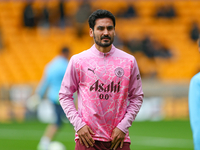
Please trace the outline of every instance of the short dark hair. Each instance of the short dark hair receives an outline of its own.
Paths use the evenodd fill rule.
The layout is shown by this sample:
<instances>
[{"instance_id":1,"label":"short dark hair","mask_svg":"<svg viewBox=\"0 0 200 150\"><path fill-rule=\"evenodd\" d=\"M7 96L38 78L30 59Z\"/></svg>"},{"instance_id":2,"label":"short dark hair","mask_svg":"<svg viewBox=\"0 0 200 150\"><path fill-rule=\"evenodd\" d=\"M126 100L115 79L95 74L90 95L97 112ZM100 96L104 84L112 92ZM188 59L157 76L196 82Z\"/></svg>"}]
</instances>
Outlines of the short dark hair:
<instances>
[{"instance_id":1,"label":"short dark hair","mask_svg":"<svg viewBox=\"0 0 200 150\"><path fill-rule=\"evenodd\" d=\"M68 53L69 53L69 48L67 47L63 47L61 50L61 51L63 54Z\"/></svg>"},{"instance_id":2,"label":"short dark hair","mask_svg":"<svg viewBox=\"0 0 200 150\"><path fill-rule=\"evenodd\" d=\"M113 22L114 28L115 26L115 17L114 16L110 11L106 10L99 9L95 11L89 16L88 22L89 24L90 29L91 27L93 31L94 30L95 22L97 19L102 18L110 18Z\"/></svg>"}]
</instances>

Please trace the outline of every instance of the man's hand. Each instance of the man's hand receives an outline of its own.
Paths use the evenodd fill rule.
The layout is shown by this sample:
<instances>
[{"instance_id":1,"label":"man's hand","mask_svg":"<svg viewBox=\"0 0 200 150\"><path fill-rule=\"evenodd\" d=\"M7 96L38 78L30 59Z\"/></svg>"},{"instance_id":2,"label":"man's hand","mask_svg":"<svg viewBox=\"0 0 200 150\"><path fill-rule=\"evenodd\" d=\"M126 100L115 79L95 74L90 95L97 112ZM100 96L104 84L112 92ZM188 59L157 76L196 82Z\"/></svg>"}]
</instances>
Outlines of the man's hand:
<instances>
[{"instance_id":1,"label":"man's hand","mask_svg":"<svg viewBox=\"0 0 200 150\"><path fill-rule=\"evenodd\" d=\"M112 137L111 147L109 148L115 150L118 146L120 143L120 148L124 147L123 146L124 141L125 137L126 134L120 130L120 129L116 127L112 132L111 139Z\"/></svg>"},{"instance_id":2,"label":"man's hand","mask_svg":"<svg viewBox=\"0 0 200 150\"><path fill-rule=\"evenodd\" d=\"M95 142L91 135L91 134L94 135L94 133L90 128L90 127L86 125L84 126L79 130L78 129L77 135L78 133L79 139L81 144L86 146L88 149L89 146L93 146L94 142Z\"/></svg>"}]
</instances>

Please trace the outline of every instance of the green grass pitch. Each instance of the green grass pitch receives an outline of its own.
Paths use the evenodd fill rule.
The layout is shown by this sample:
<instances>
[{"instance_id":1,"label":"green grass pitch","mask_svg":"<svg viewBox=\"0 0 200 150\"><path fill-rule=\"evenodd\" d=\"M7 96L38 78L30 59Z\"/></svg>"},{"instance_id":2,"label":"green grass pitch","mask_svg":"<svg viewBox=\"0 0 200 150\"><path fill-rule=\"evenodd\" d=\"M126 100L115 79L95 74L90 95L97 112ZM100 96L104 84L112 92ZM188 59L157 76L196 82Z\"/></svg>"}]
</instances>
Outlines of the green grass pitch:
<instances>
[{"instance_id":1,"label":"green grass pitch","mask_svg":"<svg viewBox=\"0 0 200 150\"><path fill-rule=\"evenodd\" d=\"M177 121L165 121L153 122L149 121L141 122L134 122L132 126L129 130L132 143L131 144L131 150L193 150L192 132L191 131L189 121L175 120ZM36 150L36 148L40 138L42 135L46 126L46 124L35 121L28 121L21 123L0 123L0 150ZM54 140L61 142L67 147L67 150L74 150L75 143L74 140L74 132L73 127L69 124L65 124L60 130L56 136Z\"/></svg>"}]
</instances>

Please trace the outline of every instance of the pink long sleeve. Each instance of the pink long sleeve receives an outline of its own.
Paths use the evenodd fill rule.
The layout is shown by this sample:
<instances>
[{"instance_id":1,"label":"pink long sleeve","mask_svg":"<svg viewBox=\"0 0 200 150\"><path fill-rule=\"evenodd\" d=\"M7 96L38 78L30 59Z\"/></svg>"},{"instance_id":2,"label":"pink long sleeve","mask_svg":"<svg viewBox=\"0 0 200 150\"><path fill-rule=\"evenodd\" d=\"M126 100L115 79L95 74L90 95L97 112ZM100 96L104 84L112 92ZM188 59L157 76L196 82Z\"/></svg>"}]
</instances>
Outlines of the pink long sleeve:
<instances>
[{"instance_id":1,"label":"pink long sleeve","mask_svg":"<svg viewBox=\"0 0 200 150\"><path fill-rule=\"evenodd\" d=\"M117 127L123 131L125 133L129 132L128 131L128 129L132 124L132 123L135 119L135 118L141 107L143 100L143 93L141 83L141 81L138 82L138 79L139 81L141 77L140 76L136 61L133 63L135 63L131 78L130 82L129 84L134 86L129 86L129 93L128 97L129 101L129 106L127 107L127 111L124 118L123 119L118 125Z\"/></svg>"},{"instance_id":2,"label":"pink long sleeve","mask_svg":"<svg viewBox=\"0 0 200 150\"><path fill-rule=\"evenodd\" d=\"M69 120L72 124L74 127L75 131L77 131L82 127L85 125L86 125L85 122L82 121L81 117L75 107L74 102L73 93L77 91L79 81L76 73L75 68L72 61L73 61L73 58L72 58L68 65L67 69L62 82L61 87L59 94L59 97L60 103L65 113Z\"/></svg>"}]
</instances>

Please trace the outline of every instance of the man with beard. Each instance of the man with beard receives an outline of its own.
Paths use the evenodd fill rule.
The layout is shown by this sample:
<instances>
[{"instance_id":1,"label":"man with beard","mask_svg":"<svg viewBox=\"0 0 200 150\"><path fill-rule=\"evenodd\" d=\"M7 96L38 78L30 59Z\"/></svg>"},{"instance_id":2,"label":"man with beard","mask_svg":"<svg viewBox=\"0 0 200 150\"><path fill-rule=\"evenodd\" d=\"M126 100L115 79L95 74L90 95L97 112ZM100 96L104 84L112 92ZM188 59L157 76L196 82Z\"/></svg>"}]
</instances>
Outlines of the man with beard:
<instances>
[{"instance_id":1,"label":"man with beard","mask_svg":"<svg viewBox=\"0 0 200 150\"><path fill-rule=\"evenodd\" d=\"M94 44L91 48L73 56L70 61L61 85L59 96L60 103L66 115L76 131L75 136L76 145L74 150L97 150L101 149L130 150L130 140L128 128L130 127L141 107L143 100L143 95L141 79L137 63L134 57L116 48L113 44L115 33L115 18L112 13L106 10L97 10L90 15L88 20L90 28L89 33L94 40ZM73 101L73 93L77 91L78 97L78 109L76 110Z\"/></svg>"}]
</instances>

